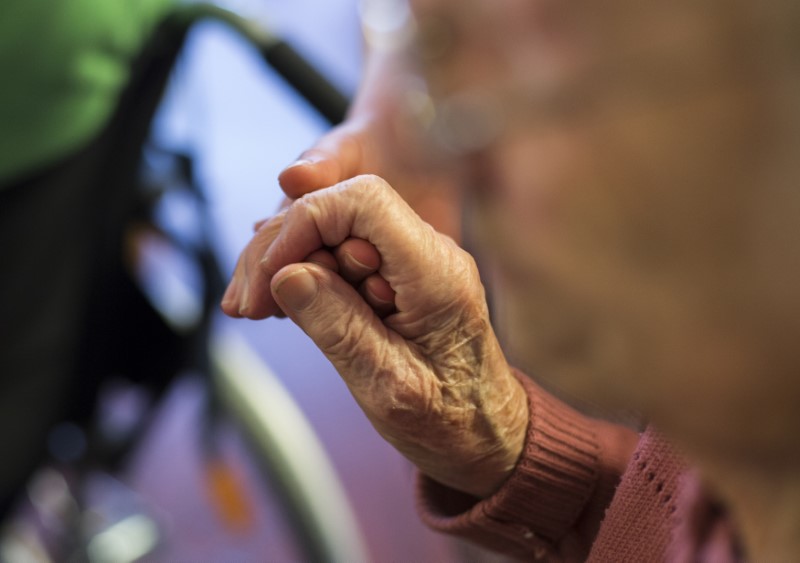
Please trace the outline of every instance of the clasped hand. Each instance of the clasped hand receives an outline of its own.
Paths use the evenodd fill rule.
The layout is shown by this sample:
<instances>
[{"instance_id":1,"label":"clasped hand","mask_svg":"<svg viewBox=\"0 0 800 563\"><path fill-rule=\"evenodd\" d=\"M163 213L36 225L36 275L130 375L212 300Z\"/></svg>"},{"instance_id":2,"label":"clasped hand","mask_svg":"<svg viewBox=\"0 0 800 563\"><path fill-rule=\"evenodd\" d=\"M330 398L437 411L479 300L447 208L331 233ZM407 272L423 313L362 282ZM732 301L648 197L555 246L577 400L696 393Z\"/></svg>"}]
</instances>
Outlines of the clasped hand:
<instances>
[{"instance_id":1,"label":"clasped hand","mask_svg":"<svg viewBox=\"0 0 800 563\"><path fill-rule=\"evenodd\" d=\"M303 196L273 218L262 223L240 258L221 307L228 315L256 319L283 313L301 327L332 363L377 431L425 474L446 485L478 497L490 496L508 477L522 451L528 419L527 397L504 357L490 325L484 292L474 260L450 239L423 222L387 183L375 176L361 176Z\"/></svg>"}]
</instances>

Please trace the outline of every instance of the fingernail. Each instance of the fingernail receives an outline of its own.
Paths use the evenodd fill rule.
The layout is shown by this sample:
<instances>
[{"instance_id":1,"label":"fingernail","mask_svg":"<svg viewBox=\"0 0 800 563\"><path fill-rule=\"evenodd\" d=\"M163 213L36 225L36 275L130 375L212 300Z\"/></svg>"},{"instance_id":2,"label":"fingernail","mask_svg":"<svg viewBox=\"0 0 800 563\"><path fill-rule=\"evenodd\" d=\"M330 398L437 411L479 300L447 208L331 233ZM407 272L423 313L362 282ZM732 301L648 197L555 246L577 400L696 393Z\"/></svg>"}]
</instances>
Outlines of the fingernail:
<instances>
[{"instance_id":1,"label":"fingernail","mask_svg":"<svg viewBox=\"0 0 800 563\"><path fill-rule=\"evenodd\" d=\"M349 254L344 254L344 259L349 263L350 267L354 269L358 269L366 271L374 271L374 268L367 265L356 259L353 255L348 253Z\"/></svg>"},{"instance_id":2,"label":"fingernail","mask_svg":"<svg viewBox=\"0 0 800 563\"><path fill-rule=\"evenodd\" d=\"M303 159L299 159L285 167L285 170L292 168L310 165L311 164L313 164L313 161L306 158L301 158Z\"/></svg>"},{"instance_id":3,"label":"fingernail","mask_svg":"<svg viewBox=\"0 0 800 563\"><path fill-rule=\"evenodd\" d=\"M275 287L275 291L283 303L295 311L301 311L309 306L315 298L318 292L318 285L316 280L312 274L303 268L280 280L279 284Z\"/></svg>"},{"instance_id":4,"label":"fingernail","mask_svg":"<svg viewBox=\"0 0 800 563\"><path fill-rule=\"evenodd\" d=\"M387 300L377 296L374 294L370 294L370 297L376 304L381 305L394 305L394 300Z\"/></svg>"}]
</instances>

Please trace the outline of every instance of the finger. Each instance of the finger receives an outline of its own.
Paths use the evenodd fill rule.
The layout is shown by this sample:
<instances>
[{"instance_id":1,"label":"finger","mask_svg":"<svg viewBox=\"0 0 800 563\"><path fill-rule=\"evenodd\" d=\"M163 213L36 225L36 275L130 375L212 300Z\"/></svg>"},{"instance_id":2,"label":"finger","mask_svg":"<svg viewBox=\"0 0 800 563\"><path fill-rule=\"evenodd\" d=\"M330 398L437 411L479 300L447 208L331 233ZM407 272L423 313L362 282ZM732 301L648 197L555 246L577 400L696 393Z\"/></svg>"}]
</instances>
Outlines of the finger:
<instances>
[{"instance_id":1,"label":"finger","mask_svg":"<svg viewBox=\"0 0 800 563\"><path fill-rule=\"evenodd\" d=\"M260 227L239 257L232 279L222 299L222 310L228 315L233 317L264 318L278 313L280 310L267 287L268 280L262 279L263 272L259 265L261 258L273 242L279 232L284 220L287 210L283 210L272 218L261 222ZM251 283L260 289L250 290Z\"/></svg>"},{"instance_id":2,"label":"finger","mask_svg":"<svg viewBox=\"0 0 800 563\"><path fill-rule=\"evenodd\" d=\"M227 315L236 318L242 318L239 313L241 294L243 287L243 275L237 275L239 270L242 257L240 256L230 282L223 295L221 302L221 310Z\"/></svg>"},{"instance_id":3,"label":"finger","mask_svg":"<svg viewBox=\"0 0 800 563\"><path fill-rule=\"evenodd\" d=\"M289 198L296 199L308 193L330 186L359 174L364 168L364 145L363 138L366 134L361 124L349 123L331 131L320 139L314 147L302 153L300 157L280 173L278 180L281 187Z\"/></svg>"},{"instance_id":4,"label":"finger","mask_svg":"<svg viewBox=\"0 0 800 563\"><path fill-rule=\"evenodd\" d=\"M335 273L338 272L339 266L337 260L329 250L321 249L310 254L304 261L305 262L318 265ZM281 308L271 316L279 318L285 318L286 315Z\"/></svg>"},{"instance_id":5,"label":"finger","mask_svg":"<svg viewBox=\"0 0 800 563\"><path fill-rule=\"evenodd\" d=\"M443 319L463 303L484 303L484 296L473 260L450 239L436 233L432 227L422 221L390 186L376 176L360 176L329 188L306 195L289 209L284 226L262 262L263 279L268 279L286 265L299 262L309 253L324 246L335 247L352 237L366 240L376 248L381 257L380 274L396 292L395 303L399 313L418 318L436 314ZM422 330L421 322L414 330Z\"/></svg>"},{"instance_id":6,"label":"finger","mask_svg":"<svg viewBox=\"0 0 800 563\"><path fill-rule=\"evenodd\" d=\"M272 280L271 290L277 302L288 316L311 338L319 349L325 354L349 385L359 385L364 378L368 378L375 374L375 369L387 342L388 330L370 307L352 286L337 275L317 265L300 263L290 265L280 270Z\"/></svg>"},{"instance_id":7,"label":"finger","mask_svg":"<svg viewBox=\"0 0 800 563\"><path fill-rule=\"evenodd\" d=\"M332 271L335 273L339 273L339 263L337 259L331 251L324 249L319 249L308 255L303 262L313 263Z\"/></svg>"},{"instance_id":8,"label":"finger","mask_svg":"<svg viewBox=\"0 0 800 563\"><path fill-rule=\"evenodd\" d=\"M396 294L387 281L378 274L372 274L365 279L359 289L359 292L365 300L373 309L379 317L383 318L394 312L395 308L394 298Z\"/></svg>"},{"instance_id":9,"label":"finger","mask_svg":"<svg viewBox=\"0 0 800 563\"><path fill-rule=\"evenodd\" d=\"M367 241L359 238L352 238L344 240L334 251L334 255L339 265L340 275L348 281L354 284L358 284L368 276L376 272L380 267L381 262L380 255L375 247Z\"/></svg>"}]
</instances>

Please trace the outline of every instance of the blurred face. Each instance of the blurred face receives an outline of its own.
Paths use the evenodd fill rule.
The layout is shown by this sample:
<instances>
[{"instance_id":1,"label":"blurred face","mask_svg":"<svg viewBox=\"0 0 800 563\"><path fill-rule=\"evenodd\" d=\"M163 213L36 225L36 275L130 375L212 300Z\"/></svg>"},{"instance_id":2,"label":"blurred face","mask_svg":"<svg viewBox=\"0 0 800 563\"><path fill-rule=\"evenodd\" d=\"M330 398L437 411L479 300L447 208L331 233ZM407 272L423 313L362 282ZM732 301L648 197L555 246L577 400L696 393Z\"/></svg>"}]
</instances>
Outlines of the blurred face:
<instances>
[{"instance_id":1,"label":"blurred face","mask_svg":"<svg viewBox=\"0 0 800 563\"><path fill-rule=\"evenodd\" d=\"M800 347L795 343L800 331L800 156L797 78L790 73L792 27L798 22L789 3L773 2L770 11L744 2L682 1L663 3L634 1L568 2L552 0L413 0L420 31L421 61L444 122L439 137L467 154L475 169L478 230L499 270L511 359L571 392L614 405L635 406L698 448L721 441L730 453L750 452L758 441L766 453L781 455L788 430L800 427Z\"/></svg>"}]
</instances>

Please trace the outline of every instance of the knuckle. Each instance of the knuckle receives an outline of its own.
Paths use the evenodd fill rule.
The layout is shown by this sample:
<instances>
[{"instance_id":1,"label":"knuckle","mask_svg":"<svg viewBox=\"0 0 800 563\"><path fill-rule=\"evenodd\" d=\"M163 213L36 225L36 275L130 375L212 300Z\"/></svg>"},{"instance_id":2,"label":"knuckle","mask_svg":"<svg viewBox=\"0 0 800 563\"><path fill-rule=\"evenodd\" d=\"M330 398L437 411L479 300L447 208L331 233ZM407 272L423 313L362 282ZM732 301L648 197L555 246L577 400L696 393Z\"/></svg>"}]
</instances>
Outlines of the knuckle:
<instances>
[{"instance_id":1,"label":"knuckle","mask_svg":"<svg viewBox=\"0 0 800 563\"><path fill-rule=\"evenodd\" d=\"M318 191L308 193L293 201L291 205L286 210L285 222L291 222L295 221L300 217L307 215L320 198L323 192Z\"/></svg>"},{"instance_id":2,"label":"knuckle","mask_svg":"<svg viewBox=\"0 0 800 563\"><path fill-rule=\"evenodd\" d=\"M383 189L388 186L387 182L382 178L376 174L368 173L369 174L364 174L357 177L358 182L354 182L354 184L359 186L363 189L368 189L372 190L379 189Z\"/></svg>"},{"instance_id":3,"label":"knuckle","mask_svg":"<svg viewBox=\"0 0 800 563\"><path fill-rule=\"evenodd\" d=\"M480 269L474 257L450 238L443 235L438 235L445 241L444 248L444 255L439 262L447 265L442 270L443 275L452 280L458 282L451 286L453 300L462 305L473 303L481 304L485 299L485 294L481 279Z\"/></svg>"},{"instance_id":4,"label":"knuckle","mask_svg":"<svg viewBox=\"0 0 800 563\"><path fill-rule=\"evenodd\" d=\"M364 174L353 179L348 187L353 193L355 197L369 197L372 201L376 200L383 203L397 194L394 190L382 177L372 174Z\"/></svg>"}]
</instances>

